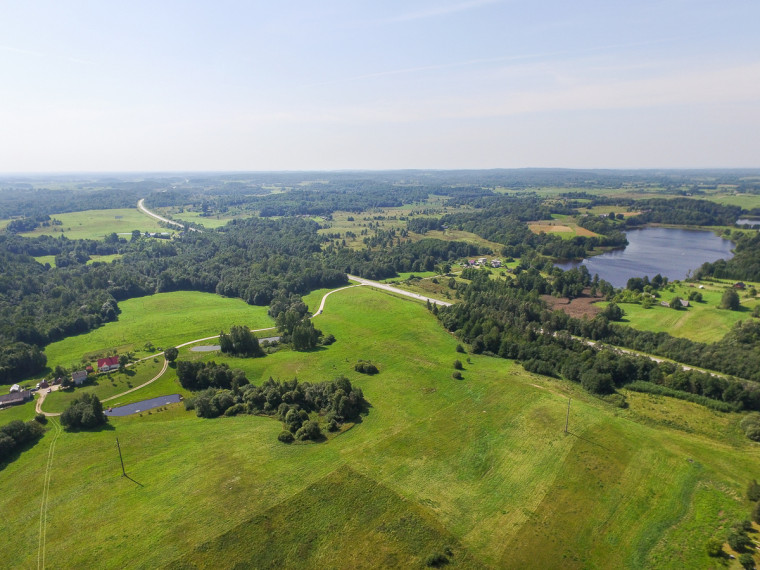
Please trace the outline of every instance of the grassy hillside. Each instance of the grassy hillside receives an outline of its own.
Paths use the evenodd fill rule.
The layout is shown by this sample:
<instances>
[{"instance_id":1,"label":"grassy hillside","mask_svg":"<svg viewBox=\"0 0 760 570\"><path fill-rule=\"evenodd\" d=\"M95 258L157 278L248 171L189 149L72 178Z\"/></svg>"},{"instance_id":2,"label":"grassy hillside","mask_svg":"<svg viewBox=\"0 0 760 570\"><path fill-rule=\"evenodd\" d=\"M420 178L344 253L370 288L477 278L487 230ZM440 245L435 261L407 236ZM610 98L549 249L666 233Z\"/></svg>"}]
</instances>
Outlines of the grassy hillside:
<instances>
[{"instance_id":1,"label":"grassy hillside","mask_svg":"<svg viewBox=\"0 0 760 570\"><path fill-rule=\"evenodd\" d=\"M470 356L460 381L451 379L457 339L445 332L423 306L360 286L333 294L315 324L338 339L329 347L300 354L286 350L258 359L225 359L231 366L244 368L254 383L265 377L318 381L344 374L361 387L372 406L367 416L350 430L324 444L284 445L275 439L282 426L272 418L244 416L203 421L181 407L114 420L100 432L47 434L41 442L2 470L5 492L0 497L6 534L16 537L3 562L10 567L35 566L43 544L46 565L66 567L263 567L423 567L428 555L448 550L451 567L644 567L697 568L717 565L703 551L709 536L724 537L729 524L746 517L751 507L742 496L749 478L760 476L759 447L734 436L739 415L715 414L679 401L669 424L665 397L654 412L651 398L632 398L631 410L614 409L568 384L525 373L518 364L484 356ZM352 371L357 358L372 359L381 371L368 378ZM690 431L678 422L691 410L710 428ZM44 535L40 541L41 498L51 449L49 495L42 509ZM114 443L118 435L130 479L122 477ZM569 434L563 433L568 396L572 396ZM181 358L222 358L182 351Z\"/></svg>"},{"instance_id":2,"label":"grassy hillside","mask_svg":"<svg viewBox=\"0 0 760 570\"><path fill-rule=\"evenodd\" d=\"M629 324L638 329L656 332L666 332L674 336L689 338L696 341L709 343L720 340L738 321L751 318L751 312L758 302L757 298L748 298L745 292L740 292L741 302L741 311L732 311L719 308L722 294L729 285L711 282L704 282L705 289L697 289L698 284L689 284L681 283L673 287L673 291L667 290L661 292L661 297L655 305L647 309L638 304L626 303L619 304L627 312L622 324ZM703 302L692 301L689 307L683 310L675 310L659 305L659 301L669 301L676 295L687 300L690 293L696 291L702 293ZM600 306L607 305L600 302Z\"/></svg>"},{"instance_id":3,"label":"grassy hillside","mask_svg":"<svg viewBox=\"0 0 760 570\"><path fill-rule=\"evenodd\" d=\"M155 346L164 348L192 340L217 334L223 329L228 331L231 325L246 325L256 329L272 326L274 321L266 314L267 307L252 306L239 299L226 298L208 293L181 291L131 299L119 303L121 313L117 321L109 323L86 334L68 338L50 345L45 350L50 368L60 364L65 366L78 365L82 358L91 360L114 349L121 353L133 351L143 355L149 354L143 348L148 341Z\"/></svg>"}]
</instances>

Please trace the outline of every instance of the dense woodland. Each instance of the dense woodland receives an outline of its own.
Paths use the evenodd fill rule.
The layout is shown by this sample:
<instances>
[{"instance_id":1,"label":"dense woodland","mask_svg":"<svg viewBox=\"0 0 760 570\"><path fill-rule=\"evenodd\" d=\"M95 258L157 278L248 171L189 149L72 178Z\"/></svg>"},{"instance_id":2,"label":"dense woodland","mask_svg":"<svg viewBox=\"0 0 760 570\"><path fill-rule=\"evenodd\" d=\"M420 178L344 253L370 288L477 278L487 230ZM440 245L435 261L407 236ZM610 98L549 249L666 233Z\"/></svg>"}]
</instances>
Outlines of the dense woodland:
<instances>
[{"instance_id":1,"label":"dense woodland","mask_svg":"<svg viewBox=\"0 0 760 570\"><path fill-rule=\"evenodd\" d=\"M476 271L471 281L457 291L464 302L442 308L432 307L445 327L470 344L473 353L487 353L520 361L527 371L578 382L591 393L611 394L618 388L636 382L652 383L680 392L726 403L733 409L760 410L760 384L714 376L696 371L684 371L668 363L659 364L648 358L596 348L591 341L598 341L672 358L677 361L707 368L760 382L755 364L760 356L760 322L748 322L738 327L718 343L707 345L661 333L649 333L614 324L614 311L600 314L592 319L573 319L560 310L549 311L539 295L556 293L559 286L568 287L568 272L561 273L554 279L544 278L536 267L531 267L510 280L490 279L486 270ZM587 274L579 271L574 282L586 287L593 283Z\"/></svg>"},{"instance_id":2,"label":"dense woodland","mask_svg":"<svg viewBox=\"0 0 760 570\"><path fill-rule=\"evenodd\" d=\"M50 180L50 189L20 178L0 180L0 218L13 218L0 238L0 382L6 383L38 373L46 366L45 345L90 330L119 317L118 301L159 292L193 290L241 298L250 304L270 305L286 340L307 349L325 341L308 319L299 296L318 288L345 285L348 273L377 280L402 273L440 270L460 260L489 253L490 249L461 242L424 238L429 230L461 229L502 246L495 254L522 260L515 279L497 292L477 289L492 286L470 273L472 284L454 293L466 299L467 320L455 308L441 312L444 323L477 349L522 360L528 368L565 376L553 352L560 338L529 332L537 327L634 348L748 379L760 380L749 363L757 360L757 333L749 322L716 345L702 345L663 334L643 333L605 321L578 322L560 315L548 316L535 296L546 293L575 297L587 286L600 295L613 296L610 286L576 270L565 272L552 268L551 260L583 257L599 247L624 247L626 229L650 223L730 226L743 211L697 198L718 183L735 184L736 192L760 193L760 186L744 172L658 172L531 170L509 171L401 171L376 173L269 173L128 179ZM113 234L102 240L70 240L64 236L24 238L18 232L49 223L55 213L97 208L132 207L143 196L148 206L189 206L211 215L234 208L251 214L216 230L183 233L171 240L151 239L136 232L128 239ZM460 212L437 217L410 217L404 230L374 228L361 249L349 249L338 236L318 233L322 225L307 215L329 220L335 211L359 212L372 207L420 204L431 195L445 197L449 206L462 206ZM760 239L757 232L733 232L737 256L700 267L698 276L760 280ZM526 222L551 219L552 214L575 215L579 225L599 235L566 239L553 234L531 232ZM520 316L519 325L478 319L489 312L491 303L506 304ZM606 392L623 382L621 375L604 372L585 383ZM596 195L595 188L630 188L653 197L642 199ZM547 200L530 191L542 185L566 190ZM609 207L609 215L580 215L578 208ZM121 254L114 263L89 263L93 255ZM55 255L56 268L38 263L33 257ZM624 381L648 380L649 369L643 369ZM568 345L561 350L587 354ZM656 195L664 193L676 196L666 200ZM409 232L424 236L412 240ZM577 365L588 370L589 361ZM621 211L638 212L623 217Z\"/></svg>"}]
</instances>

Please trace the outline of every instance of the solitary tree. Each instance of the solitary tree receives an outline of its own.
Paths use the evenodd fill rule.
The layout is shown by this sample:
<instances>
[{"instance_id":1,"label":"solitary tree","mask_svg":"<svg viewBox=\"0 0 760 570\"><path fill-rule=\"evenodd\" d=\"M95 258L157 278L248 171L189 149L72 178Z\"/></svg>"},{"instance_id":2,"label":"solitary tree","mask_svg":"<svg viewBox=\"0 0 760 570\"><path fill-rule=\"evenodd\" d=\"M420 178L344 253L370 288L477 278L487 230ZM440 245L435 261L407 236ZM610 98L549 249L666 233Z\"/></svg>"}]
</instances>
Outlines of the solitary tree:
<instances>
[{"instance_id":1,"label":"solitary tree","mask_svg":"<svg viewBox=\"0 0 760 570\"><path fill-rule=\"evenodd\" d=\"M738 294L735 290L731 288L732 289L726 289L722 296L720 304L720 308L725 309L734 310L739 310L740 306L740 299Z\"/></svg>"},{"instance_id":2,"label":"solitary tree","mask_svg":"<svg viewBox=\"0 0 760 570\"><path fill-rule=\"evenodd\" d=\"M164 353L165 357L168 362L173 363L176 359L178 356L178 350L176 347L172 347L167 349Z\"/></svg>"}]
</instances>

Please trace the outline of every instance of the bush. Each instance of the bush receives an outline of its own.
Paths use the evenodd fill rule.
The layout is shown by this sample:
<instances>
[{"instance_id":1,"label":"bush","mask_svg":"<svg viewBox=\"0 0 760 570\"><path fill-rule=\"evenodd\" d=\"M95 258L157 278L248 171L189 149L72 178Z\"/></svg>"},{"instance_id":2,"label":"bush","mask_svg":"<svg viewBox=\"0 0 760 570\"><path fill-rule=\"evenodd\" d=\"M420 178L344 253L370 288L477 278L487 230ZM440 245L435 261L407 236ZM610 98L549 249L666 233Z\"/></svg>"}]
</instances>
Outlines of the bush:
<instances>
[{"instance_id":1,"label":"bush","mask_svg":"<svg viewBox=\"0 0 760 570\"><path fill-rule=\"evenodd\" d=\"M718 557L723 555L722 542L718 539L714 538L710 538L706 543L705 547L708 555L712 557Z\"/></svg>"},{"instance_id":2,"label":"bush","mask_svg":"<svg viewBox=\"0 0 760 570\"><path fill-rule=\"evenodd\" d=\"M294 436L289 431L285 430L282 430L278 436L278 440L284 443L292 443L294 440Z\"/></svg>"},{"instance_id":3,"label":"bush","mask_svg":"<svg viewBox=\"0 0 760 570\"><path fill-rule=\"evenodd\" d=\"M750 570L756 568L756 566L752 554L744 553L739 556L739 561L743 568Z\"/></svg>"},{"instance_id":4,"label":"bush","mask_svg":"<svg viewBox=\"0 0 760 570\"><path fill-rule=\"evenodd\" d=\"M48 420L47 419L47 418L43 413L39 413L35 415L34 420L40 424L46 424Z\"/></svg>"},{"instance_id":5,"label":"bush","mask_svg":"<svg viewBox=\"0 0 760 570\"><path fill-rule=\"evenodd\" d=\"M370 361L359 360L354 367L356 371L364 374L373 375L379 372L378 368Z\"/></svg>"},{"instance_id":6,"label":"bush","mask_svg":"<svg viewBox=\"0 0 760 570\"><path fill-rule=\"evenodd\" d=\"M760 501L758 501L755 505L751 513L751 519L755 522L759 524L760 524Z\"/></svg>"},{"instance_id":7,"label":"bush","mask_svg":"<svg viewBox=\"0 0 760 570\"><path fill-rule=\"evenodd\" d=\"M449 559L444 553L440 552L436 552L431 554L426 558L425 562L426 566L431 567L437 568L445 565L449 563Z\"/></svg>"},{"instance_id":8,"label":"bush","mask_svg":"<svg viewBox=\"0 0 760 570\"><path fill-rule=\"evenodd\" d=\"M307 420L302 426L295 434L296 439L301 441L310 440L316 440L323 436L320 428L318 422L309 420Z\"/></svg>"},{"instance_id":9,"label":"bush","mask_svg":"<svg viewBox=\"0 0 760 570\"><path fill-rule=\"evenodd\" d=\"M452 373L452 378L457 380L461 380L463 377L461 373L462 372L456 371Z\"/></svg>"},{"instance_id":10,"label":"bush","mask_svg":"<svg viewBox=\"0 0 760 570\"><path fill-rule=\"evenodd\" d=\"M465 350L462 344L457 344L456 347L456 352L461 353L465 353Z\"/></svg>"},{"instance_id":11,"label":"bush","mask_svg":"<svg viewBox=\"0 0 760 570\"><path fill-rule=\"evenodd\" d=\"M740 306L740 299L737 292L733 288L729 288L723 293L719 307L722 309L726 309L734 311L739 310Z\"/></svg>"},{"instance_id":12,"label":"bush","mask_svg":"<svg viewBox=\"0 0 760 570\"><path fill-rule=\"evenodd\" d=\"M226 409L223 415L226 417L231 417L236 415L240 413L246 413L247 409L245 405L241 403L237 403Z\"/></svg>"},{"instance_id":13,"label":"bush","mask_svg":"<svg viewBox=\"0 0 760 570\"><path fill-rule=\"evenodd\" d=\"M26 444L38 440L46 430L36 421L23 422L19 420L14 420L0 428L0 463Z\"/></svg>"},{"instance_id":14,"label":"bush","mask_svg":"<svg viewBox=\"0 0 760 570\"><path fill-rule=\"evenodd\" d=\"M462 362L457 359L458 360L455 360L453 365L456 370L462 370L463 368Z\"/></svg>"},{"instance_id":15,"label":"bush","mask_svg":"<svg viewBox=\"0 0 760 570\"><path fill-rule=\"evenodd\" d=\"M738 552L744 552L746 548L751 545L751 541L747 535L743 530L732 530L729 534L727 540L730 547L734 550Z\"/></svg>"}]
</instances>

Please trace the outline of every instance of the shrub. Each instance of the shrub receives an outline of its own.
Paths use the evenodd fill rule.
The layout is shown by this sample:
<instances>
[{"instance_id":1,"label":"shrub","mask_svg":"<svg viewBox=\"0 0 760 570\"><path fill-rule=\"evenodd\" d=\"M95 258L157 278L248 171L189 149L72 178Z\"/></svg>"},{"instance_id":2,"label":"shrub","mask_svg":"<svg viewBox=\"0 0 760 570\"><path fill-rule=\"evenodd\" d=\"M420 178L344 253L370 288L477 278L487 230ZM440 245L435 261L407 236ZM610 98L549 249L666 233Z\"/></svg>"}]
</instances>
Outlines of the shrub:
<instances>
[{"instance_id":1,"label":"shrub","mask_svg":"<svg viewBox=\"0 0 760 570\"><path fill-rule=\"evenodd\" d=\"M734 310L733 311L739 310L740 306L740 299L737 293L733 288L729 288L723 293L719 307L722 309Z\"/></svg>"},{"instance_id":2,"label":"shrub","mask_svg":"<svg viewBox=\"0 0 760 570\"><path fill-rule=\"evenodd\" d=\"M247 409L245 405L241 403L233 405L225 410L224 416L229 417L237 415L239 413L246 413Z\"/></svg>"},{"instance_id":3,"label":"shrub","mask_svg":"<svg viewBox=\"0 0 760 570\"><path fill-rule=\"evenodd\" d=\"M427 557L425 561L426 566L431 567L437 568L445 565L449 563L449 559L444 553L440 552L434 552Z\"/></svg>"},{"instance_id":4,"label":"shrub","mask_svg":"<svg viewBox=\"0 0 760 570\"><path fill-rule=\"evenodd\" d=\"M370 361L359 360L354 367L356 371L361 373L370 375L377 374L379 371L377 367Z\"/></svg>"},{"instance_id":5,"label":"shrub","mask_svg":"<svg viewBox=\"0 0 760 570\"><path fill-rule=\"evenodd\" d=\"M302 441L309 440L314 440L319 439L322 435L318 422L309 420L308 419L296 433L295 436L298 440Z\"/></svg>"},{"instance_id":6,"label":"shrub","mask_svg":"<svg viewBox=\"0 0 760 570\"><path fill-rule=\"evenodd\" d=\"M706 543L705 547L708 555L712 557L718 557L723 555L722 543L719 539L715 538L710 538Z\"/></svg>"},{"instance_id":7,"label":"shrub","mask_svg":"<svg viewBox=\"0 0 760 570\"><path fill-rule=\"evenodd\" d=\"M284 443L292 443L294 440L294 436L289 431L285 430L282 430L278 436L278 440Z\"/></svg>"},{"instance_id":8,"label":"shrub","mask_svg":"<svg viewBox=\"0 0 760 570\"><path fill-rule=\"evenodd\" d=\"M462 362L461 361L457 359L458 360L455 360L453 365L456 370L462 370L463 368Z\"/></svg>"},{"instance_id":9,"label":"shrub","mask_svg":"<svg viewBox=\"0 0 760 570\"><path fill-rule=\"evenodd\" d=\"M452 378L457 380L461 380L463 377L461 373L462 372L456 371L452 373Z\"/></svg>"},{"instance_id":10,"label":"shrub","mask_svg":"<svg viewBox=\"0 0 760 570\"><path fill-rule=\"evenodd\" d=\"M456 352L461 353L465 353L465 350L462 344L457 344L456 347Z\"/></svg>"},{"instance_id":11,"label":"shrub","mask_svg":"<svg viewBox=\"0 0 760 570\"><path fill-rule=\"evenodd\" d=\"M743 568L750 570L756 568L756 566L752 554L744 553L739 556L739 561Z\"/></svg>"},{"instance_id":12,"label":"shrub","mask_svg":"<svg viewBox=\"0 0 760 570\"><path fill-rule=\"evenodd\" d=\"M738 552L744 552L747 547L751 545L751 541L747 535L743 530L732 530L729 534L727 539L728 543L732 549Z\"/></svg>"},{"instance_id":13,"label":"shrub","mask_svg":"<svg viewBox=\"0 0 760 570\"><path fill-rule=\"evenodd\" d=\"M34 420L40 424L46 424L48 420L47 419L47 418L43 413L39 413L35 415Z\"/></svg>"},{"instance_id":14,"label":"shrub","mask_svg":"<svg viewBox=\"0 0 760 570\"><path fill-rule=\"evenodd\" d=\"M755 505L751 513L751 517L753 521L759 524L760 524L760 501L758 501Z\"/></svg>"}]
</instances>

